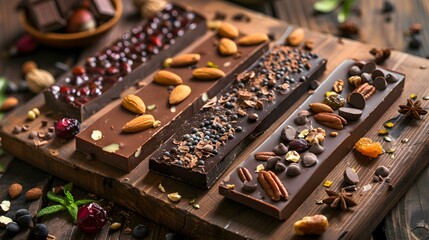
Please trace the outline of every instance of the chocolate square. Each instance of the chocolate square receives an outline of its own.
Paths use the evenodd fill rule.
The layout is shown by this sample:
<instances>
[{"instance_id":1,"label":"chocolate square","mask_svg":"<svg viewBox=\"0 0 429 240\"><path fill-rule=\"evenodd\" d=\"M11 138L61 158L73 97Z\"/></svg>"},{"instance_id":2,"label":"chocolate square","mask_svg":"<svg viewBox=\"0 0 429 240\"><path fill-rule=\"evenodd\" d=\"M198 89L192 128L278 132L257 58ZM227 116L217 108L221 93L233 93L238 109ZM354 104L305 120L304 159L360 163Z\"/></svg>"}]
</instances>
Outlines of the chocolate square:
<instances>
[{"instance_id":1,"label":"chocolate square","mask_svg":"<svg viewBox=\"0 0 429 240\"><path fill-rule=\"evenodd\" d=\"M90 8L97 20L106 21L113 17L115 13L115 8L111 0L92 0Z\"/></svg>"},{"instance_id":2,"label":"chocolate square","mask_svg":"<svg viewBox=\"0 0 429 240\"><path fill-rule=\"evenodd\" d=\"M42 32L49 32L58 30L65 27L66 23L65 19L61 17L56 4L54 0L29 0L27 8L35 26Z\"/></svg>"}]
</instances>

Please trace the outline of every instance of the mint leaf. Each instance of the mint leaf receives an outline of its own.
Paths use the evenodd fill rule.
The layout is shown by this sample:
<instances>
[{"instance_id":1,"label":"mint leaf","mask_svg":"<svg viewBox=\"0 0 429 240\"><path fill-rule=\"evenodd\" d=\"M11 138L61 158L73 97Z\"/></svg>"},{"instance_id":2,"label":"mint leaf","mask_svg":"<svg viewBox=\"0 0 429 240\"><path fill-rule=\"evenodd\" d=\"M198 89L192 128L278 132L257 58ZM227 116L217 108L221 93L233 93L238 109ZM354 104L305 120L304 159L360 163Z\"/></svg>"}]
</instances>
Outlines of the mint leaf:
<instances>
[{"instance_id":1,"label":"mint leaf","mask_svg":"<svg viewBox=\"0 0 429 240\"><path fill-rule=\"evenodd\" d=\"M49 206L42 209L37 213L36 217L39 218L46 215L55 213L67 209L64 206L60 205L51 205L53 206Z\"/></svg>"},{"instance_id":2,"label":"mint leaf","mask_svg":"<svg viewBox=\"0 0 429 240\"><path fill-rule=\"evenodd\" d=\"M8 83L8 79L6 77L2 76L0 76L0 92L2 95L5 91L7 87Z\"/></svg>"},{"instance_id":3,"label":"mint leaf","mask_svg":"<svg viewBox=\"0 0 429 240\"><path fill-rule=\"evenodd\" d=\"M73 195L69 192L67 192L65 193L66 197L66 205L74 204L74 199Z\"/></svg>"},{"instance_id":4,"label":"mint leaf","mask_svg":"<svg viewBox=\"0 0 429 240\"><path fill-rule=\"evenodd\" d=\"M349 16L353 5L354 0L345 0L341 10L338 14L337 19L337 21L341 23L345 21Z\"/></svg>"},{"instance_id":5,"label":"mint leaf","mask_svg":"<svg viewBox=\"0 0 429 240\"><path fill-rule=\"evenodd\" d=\"M69 183L65 185L63 190L65 195L66 195L67 192L71 192L73 188L73 183Z\"/></svg>"},{"instance_id":6,"label":"mint leaf","mask_svg":"<svg viewBox=\"0 0 429 240\"><path fill-rule=\"evenodd\" d=\"M66 206L67 209L69 213L72 217L75 224L77 221L77 216L78 208L76 204L74 203L71 204Z\"/></svg>"},{"instance_id":7,"label":"mint leaf","mask_svg":"<svg viewBox=\"0 0 429 240\"><path fill-rule=\"evenodd\" d=\"M74 203L78 206L79 206L89 203L95 202L95 200L91 199L81 199L83 200L78 200Z\"/></svg>"},{"instance_id":8,"label":"mint leaf","mask_svg":"<svg viewBox=\"0 0 429 240\"><path fill-rule=\"evenodd\" d=\"M314 4L313 7L316 11L323 13L328 13L333 11L338 7L341 2L341 0L320 0Z\"/></svg>"},{"instance_id":9,"label":"mint leaf","mask_svg":"<svg viewBox=\"0 0 429 240\"><path fill-rule=\"evenodd\" d=\"M60 203L61 205L65 205L66 203L64 199L64 198L61 197L57 195L53 192L52 191L48 191L47 196L49 200Z\"/></svg>"}]
</instances>

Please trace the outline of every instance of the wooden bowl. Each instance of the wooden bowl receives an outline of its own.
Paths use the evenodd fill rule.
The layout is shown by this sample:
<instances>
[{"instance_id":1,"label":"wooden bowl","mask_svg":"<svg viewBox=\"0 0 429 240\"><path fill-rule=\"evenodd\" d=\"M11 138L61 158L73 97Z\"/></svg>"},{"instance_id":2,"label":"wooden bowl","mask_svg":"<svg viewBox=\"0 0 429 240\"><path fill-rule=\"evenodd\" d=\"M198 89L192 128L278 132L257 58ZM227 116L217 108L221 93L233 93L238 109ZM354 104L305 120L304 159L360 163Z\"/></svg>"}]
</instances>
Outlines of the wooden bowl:
<instances>
[{"instance_id":1,"label":"wooden bowl","mask_svg":"<svg viewBox=\"0 0 429 240\"><path fill-rule=\"evenodd\" d=\"M74 47L88 45L96 40L114 26L119 20L122 14L123 7L122 4L122 0L112 0L115 7L115 13L113 17L109 20L101 25L98 26L94 29L87 31L80 32L74 33L64 33L46 32L42 32L37 29L28 22L27 15L23 9L19 13L19 18L25 30L37 40L41 43L49 46L56 47Z\"/></svg>"}]
</instances>

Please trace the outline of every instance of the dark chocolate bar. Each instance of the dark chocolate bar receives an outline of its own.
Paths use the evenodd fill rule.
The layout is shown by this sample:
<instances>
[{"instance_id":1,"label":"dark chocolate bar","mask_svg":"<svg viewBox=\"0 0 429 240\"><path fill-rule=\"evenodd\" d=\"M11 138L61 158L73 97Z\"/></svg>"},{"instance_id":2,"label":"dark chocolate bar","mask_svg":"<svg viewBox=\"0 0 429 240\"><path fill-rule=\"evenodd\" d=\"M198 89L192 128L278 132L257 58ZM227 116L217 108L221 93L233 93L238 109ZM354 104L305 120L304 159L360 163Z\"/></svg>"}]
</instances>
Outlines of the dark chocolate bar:
<instances>
[{"instance_id":1,"label":"dark chocolate bar","mask_svg":"<svg viewBox=\"0 0 429 240\"><path fill-rule=\"evenodd\" d=\"M111 0L91 0L91 3L90 8L92 12L97 19L102 21L106 21L114 16L115 12L115 9Z\"/></svg>"},{"instance_id":2,"label":"dark chocolate bar","mask_svg":"<svg viewBox=\"0 0 429 240\"><path fill-rule=\"evenodd\" d=\"M149 166L150 170L203 188L209 188L220 176L235 158L235 156L260 134L265 130L292 105L294 101L306 93L311 82L321 75L325 69L326 60L313 53L303 51L285 46L276 46L249 69L238 75L233 83L228 86L219 94L208 102L201 110L178 129L171 138L162 145L161 149L153 154L150 159Z\"/></svg>"},{"instance_id":3,"label":"dark chocolate bar","mask_svg":"<svg viewBox=\"0 0 429 240\"><path fill-rule=\"evenodd\" d=\"M168 57L177 53L206 32L205 18L198 14L175 5L168 4L166 8L157 15L126 33L118 40L92 57L87 58L84 66L77 69L63 80L47 89L44 93L46 106L57 113L83 121L99 110L114 99L119 97L120 92L135 82L142 79L161 66L163 60Z\"/></svg>"},{"instance_id":4,"label":"dark chocolate bar","mask_svg":"<svg viewBox=\"0 0 429 240\"><path fill-rule=\"evenodd\" d=\"M83 0L55 0L57 4L59 12L64 19L68 19L73 12L77 8L82 5Z\"/></svg>"},{"instance_id":5,"label":"dark chocolate bar","mask_svg":"<svg viewBox=\"0 0 429 240\"><path fill-rule=\"evenodd\" d=\"M365 134L382 115L385 109L391 106L401 93L404 87L405 75L377 67L376 71L372 71L373 77L380 74L379 69L384 76L394 76L397 81L389 83L386 88L374 91L370 94L361 94L365 99L365 106L362 110L356 109L352 111L346 108L341 108L339 113L337 109L332 113L317 114L309 109L309 104L325 102L335 108L341 105L332 104L331 100L326 101L326 93L332 91L334 85L337 80L343 79L344 85L341 94L345 100L356 84L372 90L361 82L348 81L349 71L355 75L361 75L362 70L355 66L355 60L346 60L335 69L315 92L276 130L252 152L248 158L243 161L237 169L232 170L219 187L219 191L221 195L276 218L281 219L286 219L295 211L317 186L321 184L327 175L352 148L356 142ZM260 183L265 181L260 177L265 175L269 171L274 172L287 191L287 194L274 195L266 192ZM338 136L333 137L328 134L333 131L338 132ZM266 169L260 175L255 171L261 168ZM345 119L338 121L331 119L332 116L340 120L342 115ZM250 173L250 177L243 177L245 172ZM350 103L346 103L345 107L353 107ZM323 129L327 135L320 139L323 134ZM322 110L313 106L314 110Z\"/></svg>"},{"instance_id":6,"label":"dark chocolate bar","mask_svg":"<svg viewBox=\"0 0 429 240\"><path fill-rule=\"evenodd\" d=\"M219 40L217 36L212 35L200 43L191 53L198 53L201 57L197 64L190 67L163 68L166 70L175 73L183 79L183 84L190 87L192 93L182 102L174 106L168 105L170 93L167 86L151 83L134 93L141 98L147 106L153 106L147 112L161 122L160 126L135 133L122 133L121 128L129 121L134 118L136 114L131 114L119 105L98 119L88 127L77 135L75 148L79 151L92 154L97 159L105 162L125 171L130 171L149 155L155 151L164 140L169 138L173 133L182 127L182 123L200 109L200 108L208 98L213 96L232 80L236 74L244 70L259 58L268 48L268 41L254 46L238 46L241 56L221 56L213 43ZM193 79L192 74L195 67L206 67L210 62L224 72L226 76L216 80L199 80ZM114 152L107 152L102 149L113 143L121 144L121 148ZM94 140L91 136L94 130L101 131L103 135L102 139Z\"/></svg>"}]
</instances>

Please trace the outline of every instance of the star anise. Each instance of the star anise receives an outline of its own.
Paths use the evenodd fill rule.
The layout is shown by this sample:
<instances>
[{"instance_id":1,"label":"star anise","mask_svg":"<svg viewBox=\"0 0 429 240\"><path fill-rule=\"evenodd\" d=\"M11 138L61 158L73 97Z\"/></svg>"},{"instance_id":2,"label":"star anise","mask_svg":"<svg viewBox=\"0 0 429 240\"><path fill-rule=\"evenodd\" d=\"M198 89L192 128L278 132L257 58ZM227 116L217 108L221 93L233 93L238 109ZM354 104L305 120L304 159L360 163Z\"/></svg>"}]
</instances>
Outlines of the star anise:
<instances>
[{"instance_id":1,"label":"star anise","mask_svg":"<svg viewBox=\"0 0 429 240\"><path fill-rule=\"evenodd\" d=\"M346 210L351 207L356 206L357 204L352 198L352 193L347 192L343 189L338 193L334 191L327 189L326 190L327 195L329 196L321 201L333 208L339 208L342 210Z\"/></svg>"},{"instance_id":2,"label":"star anise","mask_svg":"<svg viewBox=\"0 0 429 240\"><path fill-rule=\"evenodd\" d=\"M420 119L420 115L424 115L428 112L421 107L421 102L419 101L414 102L410 99L407 99L407 103L406 105L402 105L398 106L401 108L397 111L400 113L405 115L403 116L410 118L414 118L418 120Z\"/></svg>"}]
</instances>

